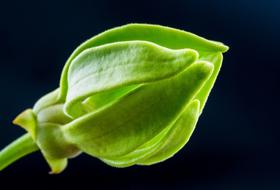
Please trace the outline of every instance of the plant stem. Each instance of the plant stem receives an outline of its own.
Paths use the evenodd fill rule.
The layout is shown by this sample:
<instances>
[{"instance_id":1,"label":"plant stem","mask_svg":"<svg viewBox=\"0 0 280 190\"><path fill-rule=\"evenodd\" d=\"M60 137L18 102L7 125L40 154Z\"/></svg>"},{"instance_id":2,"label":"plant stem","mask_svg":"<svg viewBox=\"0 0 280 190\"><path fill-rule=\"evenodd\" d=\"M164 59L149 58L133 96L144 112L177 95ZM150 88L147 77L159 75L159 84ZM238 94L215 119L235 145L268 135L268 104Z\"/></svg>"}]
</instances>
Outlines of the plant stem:
<instances>
[{"instance_id":1,"label":"plant stem","mask_svg":"<svg viewBox=\"0 0 280 190\"><path fill-rule=\"evenodd\" d=\"M29 134L25 134L7 146L1 151L0 152L0 171L7 167L9 165L22 157L31 153L34 152L39 149Z\"/></svg>"}]
</instances>

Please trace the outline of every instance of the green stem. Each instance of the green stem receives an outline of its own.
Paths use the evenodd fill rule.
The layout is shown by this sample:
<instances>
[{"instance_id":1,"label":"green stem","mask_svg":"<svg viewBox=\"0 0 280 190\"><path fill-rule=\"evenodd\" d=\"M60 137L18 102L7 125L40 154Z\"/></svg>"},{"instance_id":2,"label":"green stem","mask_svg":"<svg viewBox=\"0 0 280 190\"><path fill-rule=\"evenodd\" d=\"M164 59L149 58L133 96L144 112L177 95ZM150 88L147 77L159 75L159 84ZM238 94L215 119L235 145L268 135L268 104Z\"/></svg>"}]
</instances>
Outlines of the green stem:
<instances>
[{"instance_id":1,"label":"green stem","mask_svg":"<svg viewBox=\"0 0 280 190\"><path fill-rule=\"evenodd\" d=\"M34 152L39 149L29 134L25 134L4 148L0 153L0 171L7 167L9 165L22 157Z\"/></svg>"}]
</instances>

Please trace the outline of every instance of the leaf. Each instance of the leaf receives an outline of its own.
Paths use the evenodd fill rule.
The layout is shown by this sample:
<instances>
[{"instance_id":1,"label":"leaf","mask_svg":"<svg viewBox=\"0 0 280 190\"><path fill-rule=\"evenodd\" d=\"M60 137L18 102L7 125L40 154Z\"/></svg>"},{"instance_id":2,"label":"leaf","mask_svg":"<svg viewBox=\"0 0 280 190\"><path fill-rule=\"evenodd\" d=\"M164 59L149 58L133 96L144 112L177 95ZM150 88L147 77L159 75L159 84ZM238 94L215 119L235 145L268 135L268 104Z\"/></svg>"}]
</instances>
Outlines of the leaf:
<instances>
[{"instance_id":1,"label":"leaf","mask_svg":"<svg viewBox=\"0 0 280 190\"><path fill-rule=\"evenodd\" d=\"M62 129L65 138L70 142L74 144L86 153L96 157L107 158L126 155L127 154L151 139L162 131L167 126L171 124L178 115L182 112L184 108L191 100L211 75L213 68L212 64L204 61L200 61L192 65L182 73L169 79L145 85L119 99L116 103L97 112L94 112L81 117L66 125Z\"/></svg>"},{"instance_id":2,"label":"leaf","mask_svg":"<svg viewBox=\"0 0 280 190\"><path fill-rule=\"evenodd\" d=\"M198 55L196 51L188 49L174 50L168 49L149 42L139 41L129 41L109 44L85 50L73 60L68 72L68 83L69 87L65 107L65 112L73 117L77 117L85 113L80 104L83 100L92 95L111 89L128 85L146 83L164 79L173 76L182 71L190 65L197 59Z\"/></svg>"}]
</instances>

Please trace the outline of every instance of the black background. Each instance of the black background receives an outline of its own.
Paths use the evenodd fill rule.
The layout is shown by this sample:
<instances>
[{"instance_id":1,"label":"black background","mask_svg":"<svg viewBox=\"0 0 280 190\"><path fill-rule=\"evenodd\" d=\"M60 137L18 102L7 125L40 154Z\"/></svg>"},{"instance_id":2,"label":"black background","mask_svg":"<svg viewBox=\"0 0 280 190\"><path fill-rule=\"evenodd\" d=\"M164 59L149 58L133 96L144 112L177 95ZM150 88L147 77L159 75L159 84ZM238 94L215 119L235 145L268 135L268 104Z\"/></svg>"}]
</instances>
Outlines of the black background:
<instances>
[{"instance_id":1,"label":"black background","mask_svg":"<svg viewBox=\"0 0 280 190\"><path fill-rule=\"evenodd\" d=\"M77 45L94 35L109 28L133 22L150 23L165 25L186 30L210 39L220 41L230 46L229 52L224 55L224 63L218 79L195 131L189 143L177 155L163 163L148 167L136 166L124 169L118 169L110 167L97 160L86 155L70 160L68 168L61 175L48 175L49 168L39 153L32 154L20 160L0 173L0 183L9 182L10 188L19 184L22 188L37 189L41 187L76 187L80 189L145 189L228 189L254 190L265 189L280 189L279 140L278 99L279 75L280 25L280 1L266 0L207 0L129 1L89 1L43 1L1 1L0 11L0 149L25 132L21 129L10 124L14 117L25 108L32 107L34 102L44 94L57 87L61 70L67 58Z\"/></svg>"}]
</instances>

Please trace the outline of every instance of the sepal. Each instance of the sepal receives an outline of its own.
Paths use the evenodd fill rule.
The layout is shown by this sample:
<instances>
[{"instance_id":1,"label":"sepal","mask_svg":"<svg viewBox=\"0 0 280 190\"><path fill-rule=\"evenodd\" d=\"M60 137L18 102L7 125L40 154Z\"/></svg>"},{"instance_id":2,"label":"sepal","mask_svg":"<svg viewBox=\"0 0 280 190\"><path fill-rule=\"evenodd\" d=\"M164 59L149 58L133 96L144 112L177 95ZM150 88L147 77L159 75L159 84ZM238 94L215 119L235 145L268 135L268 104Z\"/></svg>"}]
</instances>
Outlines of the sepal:
<instances>
[{"instance_id":1,"label":"sepal","mask_svg":"<svg viewBox=\"0 0 280 190\"><path fill-rule=\"evenodd\" d=\"M36 134L37 130L36 125L37 127L36 120L36 116L32 110L33 109L27 109L21 113L13 120L13 124L20 126L26 130L31 136L33 139L34 141L36 138Z\"/></svg>"}]
</instances>

